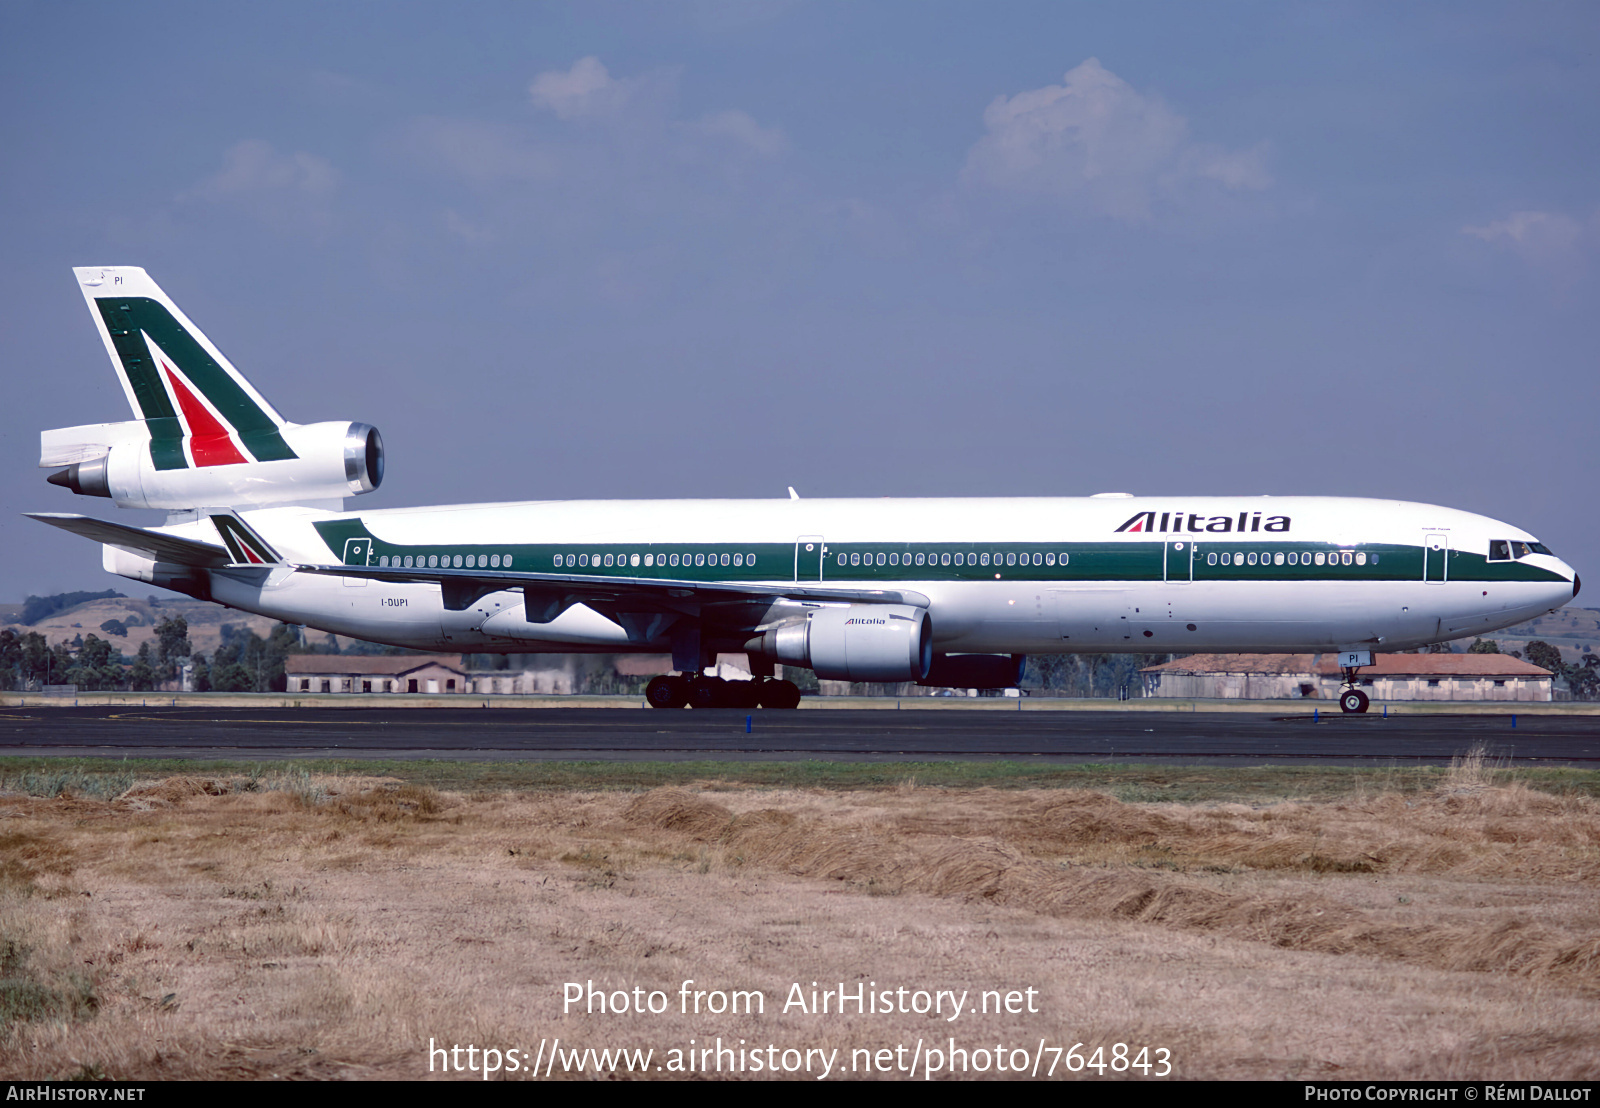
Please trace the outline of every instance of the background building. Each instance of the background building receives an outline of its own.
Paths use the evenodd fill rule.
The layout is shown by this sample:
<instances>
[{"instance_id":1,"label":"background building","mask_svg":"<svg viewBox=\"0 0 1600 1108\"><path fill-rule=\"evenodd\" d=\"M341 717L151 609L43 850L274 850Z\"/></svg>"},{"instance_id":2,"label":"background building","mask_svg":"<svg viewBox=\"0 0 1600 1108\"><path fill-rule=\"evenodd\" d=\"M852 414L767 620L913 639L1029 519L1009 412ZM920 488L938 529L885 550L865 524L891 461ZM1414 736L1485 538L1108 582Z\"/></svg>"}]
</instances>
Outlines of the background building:
<instances>
[{"instance_id":1,"label":"background building","mask_svg":"<svg viewBox=\"0 0 1600 1108\"><path fill-rule=\"evenodd\" d=\"M1199 654L1141 669L1146 696L1215 699L1314 698L1336 700L1342 688L1342 676L1335 653L1318 654ZM1439 700L1550 701L1553 697L1551 672L1506 654L1374 654L1374 665L1359 670L1359 686L1375 700Z\"/></svg>"}]
</instances>

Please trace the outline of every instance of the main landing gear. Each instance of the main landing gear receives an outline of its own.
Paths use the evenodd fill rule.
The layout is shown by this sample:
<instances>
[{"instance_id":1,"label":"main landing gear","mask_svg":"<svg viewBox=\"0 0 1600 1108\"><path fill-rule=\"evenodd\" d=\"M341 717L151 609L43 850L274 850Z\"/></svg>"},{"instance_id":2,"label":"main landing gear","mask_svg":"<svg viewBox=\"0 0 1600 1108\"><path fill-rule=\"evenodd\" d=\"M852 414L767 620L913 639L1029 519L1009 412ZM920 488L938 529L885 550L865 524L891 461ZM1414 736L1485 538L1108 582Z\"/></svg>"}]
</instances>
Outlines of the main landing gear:
<instances>
[{"instance_id":1,"label":"main landing gear","mask_svg":"<svg viewBox=\"0 0 1600 1108\"><path fill-rule=\"evenodd\" d=\"M654 708L729 708L752 709L758 706L769 709L793 709L798 707L801 695L798 687L791 681L767 679L735 681L701 675L684 674L680 676L661 675L651 680L646 689L646 700Z\"/></svg>"},{"instance_id":2,"label":"main landing gear","mask_svg":"<svg viewBox=\"0 0 1600 1108\"><path fill-rule=\"evenodd\" d=\"M1344 688L1340 696L1340 706L1343 712L1349 714L1366 713L1371 703L1368 695L1356 686L1356 675L1359 667L1341 667L1344 679Z\"/></svg>"}]
</instances>

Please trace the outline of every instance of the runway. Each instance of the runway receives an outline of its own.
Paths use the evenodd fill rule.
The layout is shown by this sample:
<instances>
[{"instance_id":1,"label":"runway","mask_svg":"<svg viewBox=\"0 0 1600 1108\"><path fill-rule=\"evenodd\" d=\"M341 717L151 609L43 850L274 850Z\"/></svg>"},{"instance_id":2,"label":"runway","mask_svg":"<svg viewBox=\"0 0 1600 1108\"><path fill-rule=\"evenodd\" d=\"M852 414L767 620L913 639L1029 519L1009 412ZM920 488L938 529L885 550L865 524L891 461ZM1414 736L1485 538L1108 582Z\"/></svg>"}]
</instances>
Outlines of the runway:
<instances>
[{"instance_id":1,"label":"runway","mask_svg":"<svg viewBox=\"0 0 1600 1108\"><path fill-rule=\"evenodd\" d=\"M1228 713L841 711L807 712L426 709L361 710L177 707L26 708L0 709L0 756L144 757L267 761L290 759L448 759L472 761L574 760L578 761L791 760L874 761L1017 760L1039 763L1155 762L1198 765L1307 764L1389 765L1446 764L1477 741L1487 743L1493 755L1521 765L1600 767L1600 718L1547 716L1339 715Z\"/></svg>"}]
</instances>

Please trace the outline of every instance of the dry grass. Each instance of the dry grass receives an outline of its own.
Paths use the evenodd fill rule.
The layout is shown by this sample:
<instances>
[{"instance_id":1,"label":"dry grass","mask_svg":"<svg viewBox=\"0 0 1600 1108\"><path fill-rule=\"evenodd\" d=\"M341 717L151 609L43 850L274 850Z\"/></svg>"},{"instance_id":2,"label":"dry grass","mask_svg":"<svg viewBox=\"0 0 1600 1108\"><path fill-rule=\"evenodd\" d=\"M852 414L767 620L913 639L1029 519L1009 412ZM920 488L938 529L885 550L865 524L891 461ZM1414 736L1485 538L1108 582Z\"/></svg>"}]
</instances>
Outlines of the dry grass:
<instances>
[{"instance_id":1,"label":"dry grass","mask_svg":"<svg viewBox=\"0 0 1600 1108\"><path fill-rule=\"evenodd\" d=\"M937 789L910 782L875 790L662 787L641 793L559 790L461 795L391 780L346 776L172 777L136 785L117 798L0 796L0 1071L11 1077L426 1077L428 1040L530 1048L557 1034L573 1045L674 1047L715 1038L850 1050L941 1037L1022 1045L1125 1042L1170 1048L1180 1077L1595 1078L1600 1060L1600 803L1510 785L1481 755L1463 759L1434 791L1258 805L1134 804L1086 789ZM816 981L966 990L1038 988L1039 1013L970 1015L950 1025L926 1016L809 1016L779 1011L790 984ZM562 1014L562 983L591 981L608 989L660 989L674 999L664 1016ZM761 988L769 1000L764 1017L681 1015L675 1005L682 980L703 988Z\"/></svg>"}]
</instances>

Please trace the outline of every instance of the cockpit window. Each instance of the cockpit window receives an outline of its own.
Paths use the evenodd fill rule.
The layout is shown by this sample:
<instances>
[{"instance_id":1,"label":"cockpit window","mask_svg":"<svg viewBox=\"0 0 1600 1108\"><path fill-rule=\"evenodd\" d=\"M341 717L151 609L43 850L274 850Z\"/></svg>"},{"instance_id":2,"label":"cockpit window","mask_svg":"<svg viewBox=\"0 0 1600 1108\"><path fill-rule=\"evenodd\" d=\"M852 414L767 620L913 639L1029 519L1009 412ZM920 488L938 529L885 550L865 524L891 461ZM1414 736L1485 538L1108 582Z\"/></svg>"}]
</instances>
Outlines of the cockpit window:
<instances>
[{"instance_id":1,"label":"cockpit window","mask_svg":"<svg viewBox=\"0 0 1600 1108\"><path fill-rule=\"evenodd\" d=\"M1520 559L1532 554L1552 555L1548 547L1541 543L1516 540L1490 540L1488 558L1490 562Z\"/></svg>"}]
</instances>

